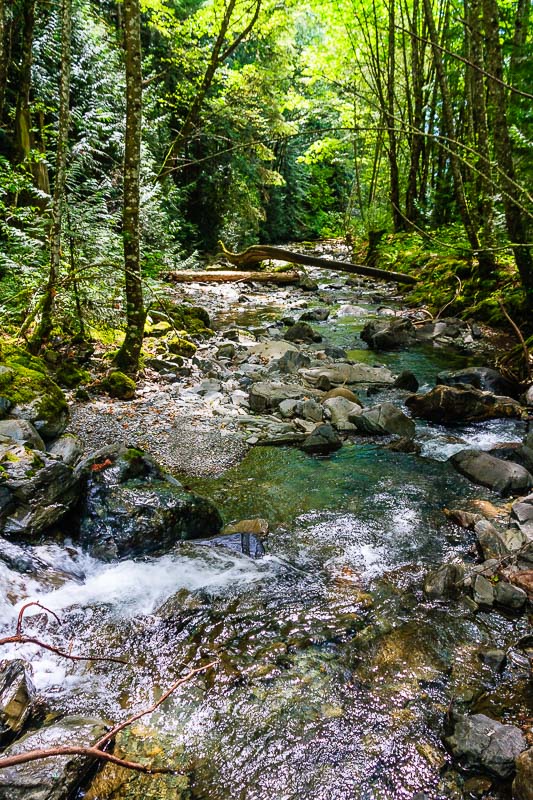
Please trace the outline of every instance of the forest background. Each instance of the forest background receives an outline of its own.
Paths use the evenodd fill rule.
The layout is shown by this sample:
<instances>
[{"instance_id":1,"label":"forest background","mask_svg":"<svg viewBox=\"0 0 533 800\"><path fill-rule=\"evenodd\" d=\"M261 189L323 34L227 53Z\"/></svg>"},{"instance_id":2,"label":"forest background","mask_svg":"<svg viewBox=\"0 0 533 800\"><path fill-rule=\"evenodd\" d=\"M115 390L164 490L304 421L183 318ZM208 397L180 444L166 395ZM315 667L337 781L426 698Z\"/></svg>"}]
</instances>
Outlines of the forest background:
<instances>
[{"instance_id":1,"label":"forest background","mask_svg":"<svg viewBox=\"0 0 533 800\"><path fill-rule=\"evenodd\" d=\"M0 317L3 330L27 337L36 350L54 335L83 339L107 328L141 329L143 317L132 315L136 303L149 304L168 269L192 267L216 253L218 239L234 250L256 243L302 242L341 236L354 246L354 259L417 275L421 281L411 298L435 310L452 300L449 312L506 324L501 305L531 335L533 298L532 203L532 107L530 7L529 0L285 0L123 0L0 0Z\"/></svg>"}]
</instances>

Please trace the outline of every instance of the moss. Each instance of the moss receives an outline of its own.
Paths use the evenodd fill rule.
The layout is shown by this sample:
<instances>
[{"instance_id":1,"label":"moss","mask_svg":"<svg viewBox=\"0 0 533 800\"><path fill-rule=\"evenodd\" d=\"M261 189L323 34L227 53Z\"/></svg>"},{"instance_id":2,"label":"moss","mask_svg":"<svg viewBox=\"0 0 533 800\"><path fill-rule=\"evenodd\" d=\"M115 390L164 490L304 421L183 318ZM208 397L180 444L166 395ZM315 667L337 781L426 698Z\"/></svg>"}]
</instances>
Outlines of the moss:
<instances>
[{"instance_id":1,"label":"moss","mask_svg":"<svg viewBox=\"0 0 533 800\"><path fill-rule=\"evenodd\" d=\"M135 395L136 387L135 381L124 373L118 370L111 373L102 381L102 387L114 398L126 400L132 399Z\"/></svg>"},{"instance_id":2,"label":"moss","mask_svg":"<svg viewBox=\"0 0 533 800\"><path fill-rule=\"evenodd\" d=\"M86 383L90 381L90 376L88 372L82 369L72 362L66 361L60 365L56 372L56 379L59 384L68 388L75 388L82 383Z\"/></svg>"},{"instance_id":3,"label":"moss","mask_svg":"<svg viewBox=\"0 0 533 800\"><path fill-rule=\"evenodd\" d=\"M35 401L36 419L50 419L67 412L67 404L62 391L46 373L46 369L41 360L22 351L5 352L5 365L13 371L12 378L7 386L2 386L2 394L13 406L26 404Z\"/></svg>"},{"instance_id":4,"label":"moss","mask_svg":"<svg viewBox=\"0 0 533 800\"><path fill-rule=\"evenodd\" d=\"M183 304L174 304L170 299L162 299L154 309L154 317L160 320L163 313L171 323L173 328L183 330L197 338L207 338L215 334L210 328L211 322L208 312L203 308L199 306L191 306ZM156 324L153 328L157 328Z\"/></svg>"},{"instance_id":5,"label":"moss","mask_svg":"<svg viewBox=\"0 0 533 800\"><path fill-rule=\"evenodd\" d=\"M174 336L167 342L168 349L172 354L187 357L193 356L198 347L190 341L179 336Z\"/></svg>"}]
</instances>

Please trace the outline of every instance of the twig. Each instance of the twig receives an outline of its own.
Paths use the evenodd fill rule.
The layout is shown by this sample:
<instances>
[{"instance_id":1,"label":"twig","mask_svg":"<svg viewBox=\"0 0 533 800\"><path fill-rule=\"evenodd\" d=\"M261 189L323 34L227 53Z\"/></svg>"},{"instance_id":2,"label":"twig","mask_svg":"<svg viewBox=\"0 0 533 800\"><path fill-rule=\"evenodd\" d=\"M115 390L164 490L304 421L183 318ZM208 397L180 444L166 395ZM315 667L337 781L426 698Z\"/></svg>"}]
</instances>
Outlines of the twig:
<instances>
[{"instance_id":1,"label":"twig","mask_svg":"<svg viewBox=\"0 0 533 800\"><path fill-rule=\"evenodd\" d=\"M126 769L151 774L171 774L177 771L169 767L155 767L123 759L106 752L102 749L115 737L117 733L158 708L179 686L187 682L195 675L214 667L219 661L215 661L206 665L191 670L186 675L174 682L158 701L148 708L132 716L123 722L116 725L111 729L93 745L89 747L79 746L60 746L48 749L38 749L0 759L0 769L16 766L33 761L66 755L79 755L110 762Z\"/></svg>"},{"instance_id":2,"label":"twig","mask_svg":"<svg viewBox=\"0 0 533 800\"><path fill-rule=\"evenodd\" d=\"M529 383L531 379L531 369L529 361L530 359L529 349L520 329L509 315L503 302L500 297L498 301L501 310L515 332L523 349L526 375L526 379Z\"/></svg>"},{"instance_id":3,"label":"twig","mask_svg":"<svg viewBox=\"0 0 533 800\"><path fill-rule=\"evenodd\" d=\"M453 298L447 303L441 309L437 314L433 320L437 321L447 308L455 301L462 291L462 283L460 279L457 275L452 276L458 281L458 287L455 293Z\"/></svg>"},{"instance_id":4,"label":"twig","mask_svg":"<svg viewBox=\"0 0 533 800\"><path fill-rule=\"evenodd\" d=\"M74 661L82 661L109 662L123 664L129 664L126 660L117 657L107 656L92 656L73 655L62 650L35 637L25 636L22 632L22 627L26 610L35 605L51 615L60 623L60 620L56 613L46 607L37 601L32 601L22 606L19 612L17 620L16 632L13 636L5 637L0 639L0 646L11 644L34 644L59 656Z\"/></svg>"}]
</instances>

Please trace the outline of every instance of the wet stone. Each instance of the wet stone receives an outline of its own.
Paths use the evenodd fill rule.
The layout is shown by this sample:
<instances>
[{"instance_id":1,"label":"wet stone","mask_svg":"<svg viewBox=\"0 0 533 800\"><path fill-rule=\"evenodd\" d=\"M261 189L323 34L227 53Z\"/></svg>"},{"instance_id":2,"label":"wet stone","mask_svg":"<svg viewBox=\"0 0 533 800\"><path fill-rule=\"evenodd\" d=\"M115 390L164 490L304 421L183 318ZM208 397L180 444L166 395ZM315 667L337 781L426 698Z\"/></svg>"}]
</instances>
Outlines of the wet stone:
<instances>
[{"instance_id":1,"label":"wet stone","mask_svg":"<svg viewBox=\"0 0 533 800\"><path fill-rule=\"evenodd\" d=\"M35 690L31 676L31 666L21 659L16 660L0 662L0 743L4 745L21 733L31 714L33 700L35 696Z\"/></svg>"},{"instance_id":2,"label":"wet stone","mask_svg":"<svg viewBox=\"0 0 533 800\"><path fill-rule=\"evenodd\" d=\"M499 605L514 611L519 611L524 608L527 598L527 593L521 588L505 581L499 580L495 586L495 602Z\"/></svg>"},{"instance_id":3,"label":"wet stone","mask_svg":"<svg viewBox=\"0 0 533 800\"><path fill-rule=\"evenodd\" d=\"M483 576L482 575L478 575L474 578L472 587L473 593L473 600L481 607L485 607L487 608L492 606L494 601L494 589L492 583Z\"/></svg>"},{"instance_id":4,"label":"wet stone","mask_svg":"<svg viewBox=\"0 0 533 800\"><path fill-rule=\"evenodd\" d=\"M511 777L515 770L515 760L526 747L526 741L521 731L516 727L509 725L504 725L482 714L478 714L468 717L460 717L456 723L453 734L445 740L450 748L454 757L464 769L486 771L503 779Z\"/></svg>"}]
</instances>

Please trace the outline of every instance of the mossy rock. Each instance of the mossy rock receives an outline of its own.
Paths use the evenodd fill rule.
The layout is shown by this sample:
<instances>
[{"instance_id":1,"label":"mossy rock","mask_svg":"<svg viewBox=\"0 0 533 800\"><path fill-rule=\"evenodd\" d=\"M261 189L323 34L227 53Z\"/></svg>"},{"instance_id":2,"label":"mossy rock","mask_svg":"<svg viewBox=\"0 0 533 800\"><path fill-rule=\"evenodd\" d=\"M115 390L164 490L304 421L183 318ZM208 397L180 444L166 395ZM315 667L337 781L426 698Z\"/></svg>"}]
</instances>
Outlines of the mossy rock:
<instances>
[{"instance_id":1,"label":"mossy rock","mask_svg":"<svg viewBox=\"0 0 533 800\"><path fill-rule=\"evenodd\" d=\"M202 338L207 338L215 334L210 327L211 323L208 312L203 308L199 306L193 306L182 304L175 304L167 299L163 299L158 305L158 307L153 309L154 317L154 321L162 320L163 314L171 321L173 329L181 329L195 337ZM149 310L149 316L153 312Z\"/></svg>"},{"instance_id":2,"label":"mossy rock","mask_svg":"<svg viewBox=\"0 0 533 800\"><path fill-rule=\"evenodd\" d=\"M186 357L190 357L194 355L197 349L196 345L190 341L179 336L174 336L168 340L167 345L169 352L175 355Z\"/></svg>"},{"instance_id":3,"label":"mossy rock","mask_svg":"<svg viewBox=\"0 0 533 800\"><path fill-rule=\"evenodd\" d=\"M127 400L131 399L135 396L136 386L135 381L124 373L118 370L110 373L102 382L102 387L110 396L118 399Z\"/></svg>"},{"instance_id":4,"label":"mossy rock","mask_svg":"<svg viewBox=\"0 0 533 800\"><path fill-rule=\"evenodd\" d=\"M60 365L56 372L55 376L57 381L60 385L70 389L77 388L81 383L86 383L90 381L90 374L72 362L66 361Z\"/></svg>"},{"instance_id":5,"label":"mossy rock","mask_svg":"<svg viewBox=\"0 0 533 800\"><path fill-rule=\"evenodd\" d=\"M148 320L145 325L144 335L152 337L157 338L164 336L172 331L172 326L170 322L164 320L151 324Z\"/></svg>"},{"instance_id":6,"label":"mossy rock","mask_svg":"<svg viewBox=\"0 0 533 800\"><path fill-rule=\"evenodd\" d=\"M16 348L4 348L4 363L0 365L5 368L0 371L0 394L11 404L10 415L16 418L25 419L33 424L45 441L56 438L65 430L68 420L68 406L63 392L49 376L42 360Z\"/></svg>"}]
</instances>

